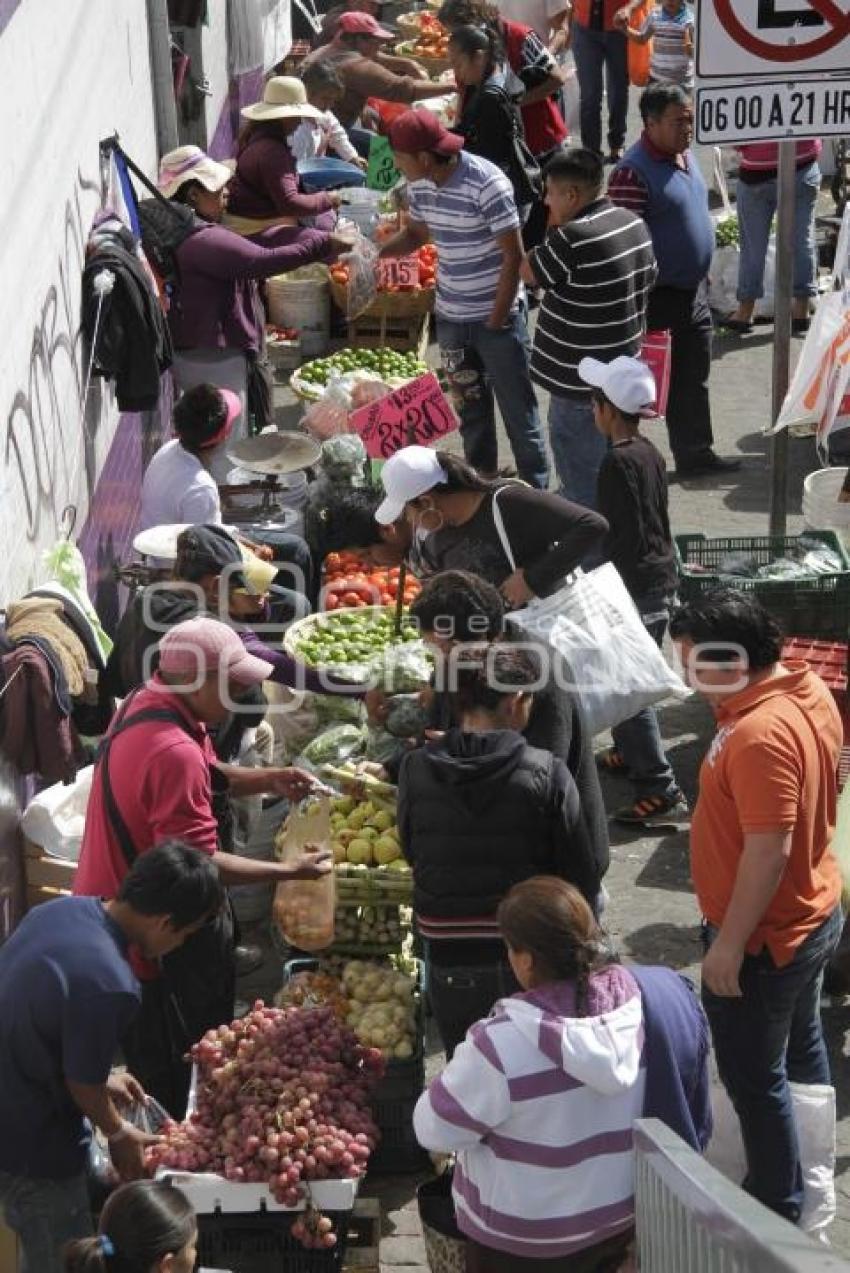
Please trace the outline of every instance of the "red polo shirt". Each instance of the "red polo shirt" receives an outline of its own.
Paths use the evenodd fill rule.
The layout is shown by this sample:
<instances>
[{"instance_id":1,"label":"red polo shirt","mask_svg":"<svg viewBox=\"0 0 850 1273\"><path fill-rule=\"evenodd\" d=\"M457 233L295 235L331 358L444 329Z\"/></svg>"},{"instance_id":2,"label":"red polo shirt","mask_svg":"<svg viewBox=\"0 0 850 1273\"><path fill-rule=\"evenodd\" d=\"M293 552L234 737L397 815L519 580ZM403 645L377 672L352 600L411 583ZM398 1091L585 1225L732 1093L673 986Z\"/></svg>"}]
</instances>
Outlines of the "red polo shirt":
<instances>
[{"instance_id":1,"label":"red polo shirt","mask_svg":"<svg viewBox=\"0 0 850 1273\"><path fill-rule=\"evenodd\" d=\"M125 720L148 708L174 710L185 720L188 732L175 723L155 721L141 723L116 738L109 753L109 774L114 797L135 846L140 853L170 838L178 838L210 855L218 851L217 823L213 814L209 766L216 758L205 726L191 715L181 696L166 690L156 676L135 697ZM129 868L107 817L99 765L95 770L78 868L74 880L74 894L114 898ZM137 974L147 978L156 975L156 967L143 961L133 961Z\"/></svg>"}]
</instances>

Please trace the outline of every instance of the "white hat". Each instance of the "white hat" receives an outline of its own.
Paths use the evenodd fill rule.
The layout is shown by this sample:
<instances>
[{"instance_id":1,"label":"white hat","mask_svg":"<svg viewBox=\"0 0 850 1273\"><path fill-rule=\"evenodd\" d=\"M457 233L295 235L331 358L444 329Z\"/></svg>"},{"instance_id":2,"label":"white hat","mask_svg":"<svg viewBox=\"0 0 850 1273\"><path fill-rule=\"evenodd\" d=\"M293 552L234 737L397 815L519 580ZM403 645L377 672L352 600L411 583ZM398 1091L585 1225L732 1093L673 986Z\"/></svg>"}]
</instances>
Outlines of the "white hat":
<instances>
[{"instance_id":1,"label":"white hat","mask_svg":"<svg viewBox=\"0 0 850 1273\"><path fill-rule=\"evenodd\" d=\"M321 113L317 108L308 103L305 86L302 81L294 77L275 76L269 79L265 85L262 101L250 105L241 109L241 114L244 118L255 121L264 121L291 118L304 118L321 119Z\"/></svg>"},{"instance_id":2,"label":"white hat","mask_svg":"<svg viewBox=\"0 0 850 1273\"><path fill-rule=\"evenodd\" d=\"M649 367L637 358L619 356L608 363L589 357L582 358L578 366L578 372L581 379L591 386L600 390L611 403L627 415L654 414L653 407L656 400L656 386L654 377Z\"/></svg>"},{"instance_id":3,"label":"white hat","mask_svg":"<svg viewBox=\"0 0 850 1273\"><path fill-rule=\"evenodd\" d=\"M233 177L233 167L211 159L199 146L187 145L175 149L163 156L160 163L157 187L166 198L172 198L183 185L190 181L198 181L207 191L216 192L222 189Z\"/></svg>"},{"instance_id":4,"label":"white hat","mask_svg":"<svg viewBox=\"0 0 850 1273\"><path fill-rule=\"evenodd\" d=\"M375 512L375 520L382 525L390 525L399 519L407 503L437 486L447 483L447 474L440 464L436 452L426 447L414 445L401 449L387 461L382 471L381 478L386 497Z\"/></svg>"}]
</instances>

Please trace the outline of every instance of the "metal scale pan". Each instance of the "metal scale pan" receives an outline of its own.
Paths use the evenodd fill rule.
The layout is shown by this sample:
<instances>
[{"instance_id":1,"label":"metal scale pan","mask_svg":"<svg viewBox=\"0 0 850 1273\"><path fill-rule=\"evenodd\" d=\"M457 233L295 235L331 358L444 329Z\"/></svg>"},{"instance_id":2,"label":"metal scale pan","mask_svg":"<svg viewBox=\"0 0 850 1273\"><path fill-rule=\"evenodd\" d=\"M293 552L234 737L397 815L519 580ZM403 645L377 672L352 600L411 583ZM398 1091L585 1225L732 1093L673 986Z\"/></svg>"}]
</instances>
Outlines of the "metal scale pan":
<instances>
[{"instance_id":1,"label":"metal scale pan","mask_svg":"<svg viewBox=\"0 0 850 1273\"><path fill-rule=\"evenodd\" d=\"M257 475L260 481L220 487L222 498L227 506L227 517L234 521L264 526L268 529L287 530L289 526L287 520L281 520L277 498L283 489L279 478L317 465L321 452L320 444L305 434L269 432L235 442L228 450L228 458L238 468ZM259 497L251 507L245 507L246 498L252 496Z\"/></svg>"}]
</instances>

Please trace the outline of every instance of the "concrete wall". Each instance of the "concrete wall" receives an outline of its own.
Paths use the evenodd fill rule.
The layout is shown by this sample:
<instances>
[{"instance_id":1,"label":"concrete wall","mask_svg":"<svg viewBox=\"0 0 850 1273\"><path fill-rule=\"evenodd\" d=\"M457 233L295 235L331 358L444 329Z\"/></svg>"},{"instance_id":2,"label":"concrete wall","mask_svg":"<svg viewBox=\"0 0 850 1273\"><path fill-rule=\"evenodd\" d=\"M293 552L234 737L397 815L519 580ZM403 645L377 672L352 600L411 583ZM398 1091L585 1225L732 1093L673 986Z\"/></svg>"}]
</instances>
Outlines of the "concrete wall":
<instances>
[{"instance_id":1,"label":"concrete wall","mask_svg":"<svg viewBox=\"0 0 850 1273\"><path fill-rule=\"evenodd\" d=\"M84 419L79 408L84 378L78 329L80 281L86 239L102 195L98 140L116 130L128 152L149 172L155 171L156 157L145 3L140 0L62 0L61 5L37 0L0 0L0 141L3 177L0 191L0 415L3 460L0 471L0 605L13 598L39 578L40 554L61 534L63 509L74 508L78 535L90 513L97 483L115 437L119 419L110 390L96 383L88 395Z\"/></svg>"}]
</instances>

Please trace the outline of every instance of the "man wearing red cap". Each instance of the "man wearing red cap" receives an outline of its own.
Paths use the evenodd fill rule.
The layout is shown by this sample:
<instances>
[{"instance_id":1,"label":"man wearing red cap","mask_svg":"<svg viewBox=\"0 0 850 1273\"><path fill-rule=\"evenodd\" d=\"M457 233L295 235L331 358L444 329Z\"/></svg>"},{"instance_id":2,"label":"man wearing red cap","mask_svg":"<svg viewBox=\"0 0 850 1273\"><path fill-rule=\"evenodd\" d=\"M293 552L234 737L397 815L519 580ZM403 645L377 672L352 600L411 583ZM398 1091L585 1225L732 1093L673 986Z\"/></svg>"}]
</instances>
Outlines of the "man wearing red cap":
<instances>
[{"instance_id":1,"label":"man wearing red cap","mask_svg":"<svg viewBox=\"0 0 850 1273\"><path fill-rule=\"evenodd\" d=\"M316 784L307 772L290 768L243 769L218 762L206 726L219 723L237 707L240 694L271 677L272 665L250 653L236 631L213 618L197 617L173 626L159 641L159 671L143 686L126 697L101 746L95 768L74 890L77 895L115 898L137 858L165 840L178 839L211 856L225 884L275 883L290 878L314 878L332 868L328 854L307 853L289 864L242 858L226 851L229 827L227 797L271 793L300 801ZM183 947L180 958L158 964L134 955L133 968L142 983L142 1012L123 1046L126 1061L140 1082L176 1117L184 1116L190 1069L181 1061L186 1050L207 1030L233 1018L235 978L232 923L224 921L200 932Z\"/></svg>"},{"instance_id":2,"label":"man wearing red cap","mask_svg":"<svg viewBox=\"0 0 850 1273\"><path fill-rule=\"evenodd\" d=\"M409 182L410 219L405 229L382 245L381 256L397 256L415 252L430 239L438 246L440 263L436 300L437 332L443 364L461 420L461 430L466 460L487 477L499 471L494 392L505 424L519 476L533 487L547 489L549 477L548 463L535 395L529 374L530 344L525 313L519 302L519 273L522 256L520 221L510 181L496 164L463 150L463 138L445 128L433 113L422 108L403 113L388 129L396 165Z\"/></svg>"},{"instance_id":3,"label":"man wearing red cap","mask_svg":"<svg viewBox=\"0 0 850 1273\"><path fill-rule=\"evenodd\" d=\"M393 32L381 26L371 14L362 12L345 12L339 17L336 34L332 42L317 49L305 59L304 68L318 60L333 67L344 84L344 96L334 112L347 131L357 126L369 98L411 104L416 101L444 95L451 85L431 83L411 75L398 75L378 58L384 58L387 42L397 39Z\"/></svg>"}]
</instances>

